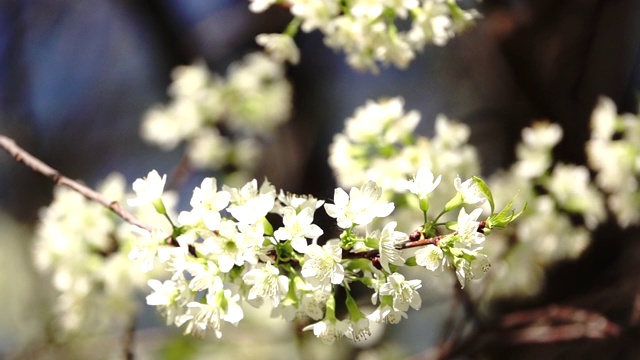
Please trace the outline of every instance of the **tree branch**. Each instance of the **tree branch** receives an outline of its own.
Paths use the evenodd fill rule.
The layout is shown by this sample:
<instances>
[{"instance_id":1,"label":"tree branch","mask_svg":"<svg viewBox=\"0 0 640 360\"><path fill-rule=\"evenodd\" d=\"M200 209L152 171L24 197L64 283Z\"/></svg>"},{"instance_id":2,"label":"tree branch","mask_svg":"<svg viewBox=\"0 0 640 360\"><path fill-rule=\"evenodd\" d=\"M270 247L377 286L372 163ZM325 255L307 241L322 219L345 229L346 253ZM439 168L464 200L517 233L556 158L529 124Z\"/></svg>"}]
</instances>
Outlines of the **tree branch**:
<instances>
[{"instance_id":1,"label":"tree branch","mask_svg":"<svg viewBox=\"0 0 640 360\"><path fill-rule=\"evenodd\" d=\"M0 134L0 147L12 156L16 161L24 164L35 172L43 175L51 179L55 185L61 186L65 186L79 193L88 199L99 203L113 212L128 223L150 231L154 229L149 225L142 222L129 212L121 207L120 203L116 201L112 201L92 189L77 182L61 174L57 171L37 158L33 156L16 144L14 140L4 135Z\"/></svg>"},{"instance_id":2,"label":"tree branch","mask_svg":"<svg viewBox=\"0 0 640 360\"><path fill-rule=\"evenodd\" d=\"M583 338L600 339L620 334L620 327L598 313L568 306L551 305L545 308L512 313L504 316L501 321L502 328L515 328L509 337L512 343L546 343L575 340Z\"/></svg>"}]
</instances>

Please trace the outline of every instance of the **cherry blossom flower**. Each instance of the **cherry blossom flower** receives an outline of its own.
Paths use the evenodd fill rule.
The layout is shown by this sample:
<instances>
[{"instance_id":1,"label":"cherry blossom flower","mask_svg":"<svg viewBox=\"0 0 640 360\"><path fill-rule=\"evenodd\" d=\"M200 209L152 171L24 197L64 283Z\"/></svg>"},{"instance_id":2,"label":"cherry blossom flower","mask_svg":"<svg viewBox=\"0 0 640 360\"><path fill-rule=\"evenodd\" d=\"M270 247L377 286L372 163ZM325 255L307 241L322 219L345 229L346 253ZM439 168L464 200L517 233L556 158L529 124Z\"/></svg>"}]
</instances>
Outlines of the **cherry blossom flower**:
<instances>
[{"instance_id":1,"label":"cherry blossom flower","mask_svg":"<svg viewBox=\"0 0 640 360\"><path fill-rule=\"evenodd\" d=\"M478 245L484 241L484 234L478 231L478 227L480 223L477 219L482 212L481 208L474 209L471 213L467 214L465 209L461 208L458 216L457 233L459 236L459 242L468 247Z\"/></svg>"},{"instance_id":2,"label":"cherry blossom flower","mask_svg":"<svg viewBox=\"0 0 640 360\"><path fill-rule=\"evenodd\" d=\"M323 234L323 230L318 226L312 223L314 210L310 208L304 208L298 214L294 208L288 207L283 209L283 222L284 226L278 229L274 233L274 237L278 240L282 241L291 240L292 247L299 253L305 253L307 246L307 242L306 238L310 238L314 241Z\"/></svg>"},{"instance_id":3,"label":"cherry blossom flower","mask_svg":"<svg viewBox=\"0 0 640 360\"><path fill-rule=\"evenodd\" d=\"M325 344L331 344L338 340L342 338L348 330L348 325L345 321L334 319L326 319L310 325L303 328L303 332L304 331L312 330L315 336L321 339Z\"/></svg>"},{"instance_id":4,"label":"cherry blossom flower","mask_svg":"<svg viewBox=\"0 0 640 360\"><path fill-rule=\"evenodd\" d=\"M275 188L266 180L258 190L257 182L254 178L240 189L223 186L224 190L229 192L231 196L231 203L226 210L241 223L249 224L253 224L262 219L268 213L272 210L275 202Z\"/></svg>"},{"instance_id":5,"label":"cherry blossom flower","mask_svg":"<svg viewBox=\"0 0 640 360\"><path fill-rule=\"evenodd\" d=\"M354 224L361 225L368 225L375 217L386 217L394 210L394 203L387 202L382 199L382 191L375 183L370 181L365 184L362 188L353 187L348 194L340 188L336 188L334 194L334 204L325 204L324 206L328 215L337 219L338 226L344 229L351 228Z\"/></svg>"},{"instance_id":6,"label":"cherry blossom flower","mask_svg":"<svg viewBox=\"0 0 640 360\"><path fill-rule=\"evenodd\" d=\"M299 50L296 45L291 36L284 34L274 34L259 34L256 38L257 43L265 48L266 52L275 60L281 62L288 62L295 65L299 62L300 56Z\"/></svg>"},{"instance_id":7,"label":"cherry blossom flower","mask_svg":"<svg viewBox=\"0 0 640 360\"><path fill-rule=\"evenodd\" d=\"M135 180L132 186L137 198L127 199L127 204L132 207L149 204L161 198L164 188L166 180L166 175L160 176L156 170L152 170L144 179L140 179Z\"/></svg>"},{"instance_id":8,"label":"cherry blossom flower","mask_svg":"<svg viewBox=\"0 0 640 360\"><path fill-rule=\"evenodd\" d=\"M249 271L242 278L246 285L252 285L247 298L249 300L260 298L269 300L273 307L278 307L279 303L287 294L289 287L289 280L287 276L281 275L277 267L274 267L271 263L267 263L263 266L260 266Z\"/></svg>"},{"instance_id":9,"label":"cherry blossom flower","mask_svg":"<svg viewBox=\"0 0 640 360\"><path fill-rule=\"evenodd\" d=\"M383 229L381 233L379 233L379 247L378 245L380 264L387 272L391 272L389 264L400 266L404 265L405 260L401 255L400 251L396 247L397 244L408 240L408 235L402 232L395 231L398 222L388 222ZM378 233L370 235L372 237L377 237Z\"/></svg>"},{"instance_id":10,"label":"cherry blossom flower","mask_svg":"<svg viewBox=\"0 0 640 360\"><path fill-rule=\"evenodd\" d=\"M340 240L334 239L328 241L325 245L321 246L314 244L309 245L305 254L305 259L301 271L301 275L313 285L323 287L330 284L341 284L344 278L344 269L341 263L342 255L342 249L340 246Z\"/></svg>"},{"instance_id":11,"label":"cherry blossom flower","mask_svg":"<svg viewBox=\"0 0 640 360\"><path fill-rule=\"evenodd\" d=\"M456 177L454 180L454 184L455 188L458 193L462 198L462 202L466 204L482 204L486 199L484 195L481 191L477 184L472 180L474 179L469 179L464 182L461 181L460 177Z\"/></svg>"},{"instance_id":12,"label":"cherry blossom flower","mask_svg":"<svg viewBox=\"0 0 640 360\"><path fill-rule=\"evenodd\" d=\"M409 307L411 307L417 310L421 307L421 299L420 295L416 290L421 287L421 281L417 279L411 280L405 280L405 278L402 274L394 273L389 275L386 283L382 284L378 292L380 296L391 296L393 300L393 308L398 310L407 311Z\"/></svg>"},{"instance_id":13,"label":"cherry blossom flower","mask_svg":"<svg viewBox=\"0 0 640 360\"><path fill-rule=\"evenodd\" d=\"M443 265L444 255L443 251L438 246L431 244L426 246L419 249L415 252L415 260L418 265L426 267L426 269L433 271L437 269Z\"/></svg>"},{"instance_id":14,"label":"cherry blossom flower","mask_svg":"<svg viewBox=\"0 0 640 360\"><path fill-rule=\"evenodd\" d=\"M415 177L411 180L405 181L404 185L407 190L414 194L418 196L419 199L423 199L427 197L430 193L434 191L439 184L441 180L441 175L434 179L433 173L428 169L424 168L420 168L417 173Z\"/></svg>"}]
</instances>

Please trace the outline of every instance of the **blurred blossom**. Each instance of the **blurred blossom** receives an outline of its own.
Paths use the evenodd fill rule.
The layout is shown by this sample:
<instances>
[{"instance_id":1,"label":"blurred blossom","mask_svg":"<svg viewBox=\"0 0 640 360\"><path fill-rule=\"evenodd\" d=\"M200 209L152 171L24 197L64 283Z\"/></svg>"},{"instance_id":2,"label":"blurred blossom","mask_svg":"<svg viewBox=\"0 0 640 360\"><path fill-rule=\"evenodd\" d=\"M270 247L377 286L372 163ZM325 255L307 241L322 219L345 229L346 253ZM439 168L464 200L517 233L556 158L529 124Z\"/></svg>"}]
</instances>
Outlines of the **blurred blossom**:
<instances>
[{"instance_id":1,"label":"blurred blossom","mask_svg":"<svg viewBox=\"0 0 640 360\"><path fill-rule=\"evenodd\" d=\"M406 68L415 57L417 53L422 51L427 44L445 45L449 40L472 24L479 15L476 11L463 9L454 1L437 0L375 1L360 0L344 4L337 1L311 0L291 0L286 2L296 20L301 22L300 27L304 32L309 32L317 29L323 33L325 42L330 47L343 51L347 59L347 63L356 69L377 73L379 69L378 64L393 65L399 68ZM255 12L265 11L275 1L252 0L249 8ZM397 26L398 21L407 21L411 24L408 31Z\"/></svg>"}]
</instances>

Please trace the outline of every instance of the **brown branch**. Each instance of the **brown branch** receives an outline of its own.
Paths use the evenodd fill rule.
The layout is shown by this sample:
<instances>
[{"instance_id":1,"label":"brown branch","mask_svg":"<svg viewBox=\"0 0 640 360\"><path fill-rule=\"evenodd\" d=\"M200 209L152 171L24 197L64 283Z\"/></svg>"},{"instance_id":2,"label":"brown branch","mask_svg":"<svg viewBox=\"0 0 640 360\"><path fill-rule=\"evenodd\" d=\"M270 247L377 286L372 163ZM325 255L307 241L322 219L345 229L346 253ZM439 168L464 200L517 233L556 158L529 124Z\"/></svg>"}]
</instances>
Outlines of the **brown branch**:
<instances>
[{"instance_id":1,"label":"brown branch","mask_svg":"<svg viewBox=\"0 0 640 360\"><path fill-rule=\"evenodd\" d=\"M125 360L134 360L135 356L134 352L135 336L136 327L135 320L135 315L131 315L127 326L124 332L123 337L123 355Z\"/></svg>"},{"instance_id":2,"label":"brown branch","mask_svg":"<svg viewBox=\"0 0 640 360\"><path fill-rule=\"evenodd\" d=\"M413 241L410 241L402 244L397 248L400 249L405 249L433 244L434 245L438 245L439 242L446 237L453 234L444 234L446 235L441 235L429 238L422 239Z\"/></svg>"},{"instance_id":3,"label":"brown branch","mask_svg":"<svg viewBox=\"0 0 640 360\"><path fill-rule=\"evenodd\" d=\"M125 221L131 224L150 231L154 230L151 226L138 220L133 214L122 208L120 204L116 201L112 201L92 189L64 176L54 169L29 153L17 145L14 140L4 135L0 134L0 147L12 156L16 161L24 164L35 172L43 175L51 179L55 185L61 186L65 186L79 193L88 199L99 203L113 212Z\"/></svg>"},{"instance_id":4,"label":"brown branch","mask_svg":"<svg viewBox=\"0 0 640 360\"><path fill-rule=\"evenodd\" d=\"M457 234L457 231L450 234L446 234L428 238L424 238L424 233L421 228L411 233L409 237L410 241L404 243L397 247L401 250L405 249L433 244L434 245L438 245L439 242L448 236ZM483 233L485 229L486 225L486 221L481 221L478 226L477 232Z\"/></svg>"},{"instance_id":5,"label":"brown branch","mask_svg":"<svg viewBox=\"0 0 640 360\"><path fill-rule=\"evenodd\" d=\"M630 319L630 323L633 327L634 326L640 322L640 292L636 292L635 296L634 297L634 301Z\"/></svg>"},{"instance_id":6,"label":"brown branch","mask_svg":"<svg viewBox=\"0 0 640 360\"><path fill-rule=\"evenodd\" d=\"M176 189L180 187L184 182L188 180L188 178L191 173L192 169L191 164L188 157L184 155L178 164L174 169L169 182L165 188L168 189Z\"/></svg>"},{"instance_id":7,"label":"brown branch","mask_svg":"<svg viewBox=\"0 0 640 360\"><path fill-rule=\"evenodd\" d=\"M514 329L510 336L512 343L546 343L575 340L582 338L600 339L620 334L620 327L598 313L574 307L550 305L546 308L512 313L504 316L501 321L501 325L505 328L510 328L524 326L519 329Z\"/></svg>"}]
</instances>

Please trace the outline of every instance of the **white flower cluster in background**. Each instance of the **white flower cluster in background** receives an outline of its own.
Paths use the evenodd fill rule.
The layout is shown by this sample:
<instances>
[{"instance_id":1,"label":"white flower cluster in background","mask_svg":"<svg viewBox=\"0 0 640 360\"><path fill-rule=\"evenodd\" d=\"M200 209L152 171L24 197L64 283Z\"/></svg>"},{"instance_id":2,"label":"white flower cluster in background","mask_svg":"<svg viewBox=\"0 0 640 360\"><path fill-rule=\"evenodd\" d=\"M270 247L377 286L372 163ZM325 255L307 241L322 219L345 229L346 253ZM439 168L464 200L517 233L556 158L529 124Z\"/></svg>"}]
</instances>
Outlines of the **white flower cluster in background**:
<instances>
[{"instance_id":1,"label":"white flower cluster in background","mask_svg":"<svg viewBox=\"0 0 640 360\"><path fill-rule=\"evenodd\" d=\"M607 204L609 208L615 215L619 225L625 227L640 223L640 190L638 186L640 179L640 119L637 115L629 114L618 115L614 104L609 98L601 98L591 118L592 135L590 140L587 144L587 152L590 167L597 172L595 183L608 195Z\"/></svg>"},{"instance_id":2,"label":"white flower cluster in background","mask_svg":"<svg viewBox=\"0 0 640 360\"><path fill-rule=\"evenodd\" d=\"M519 194L513 206L519 209L528 203L528 208L517 222L493 238L485 247L485 252L492 260L493 269L490 276L476 286L475 292L487 299L515 294L530 295L537 293L543 284L544 268L558 261L577 257L591 243L591 234L599 225L608 220L607 207L623 228L640 222L640 196L638 190L640 175L640 122L637 116L626 114L619 117L611 100L602 99L592 117L593 136L587 145L589 164L596 174L595 180L591 178L590 169L581 165L554 163L552 150L562 140L562 129L556 124L541 121L522 131L522 141L516 148L517 161L508 169L493 175L488 182L498 204L509 203L514 194ZM426 167L441 175L443 184L454 184L456 189L443 187L439 192L443 197L433 194L429 204L439 207L455 192L462 193L462 183L454 178L461 174L469 175L480 172L475 148L467 144L469 130L465 125L452 123L440 115L436 121L436 134L432 140L413 134L420 116L414 111L404 113L402 99L394 98L368 103L347 120L344 131L336 135L330 149L329 161L336 175L340 186L361 186L370 178L390 190L384 195L388 199L402 200L403 182L408 175ZM415 210L425 208L423 203L412 201L397 201L396 220L405 224L418 221ZM434 249L427 255L437 260L439 252Z\"/></svg>"},{"instance_id":3,"label":"white flower cluster in background","mask_svg":"<svg viewBox=\"0 0 640 360\"><path fill-rule=\"evenodd\" d=\"M305 32L320 30L324 35L326 44L330 47L344 52L350 65L356 69L375 72L379 71L379 64L395 66L399 68L406 68L415 57L417 52L421 52L428 44L443 46L453 37L467 28L479 17L479 13L472 9L462 9L455 0L384 0L380 1L360 0L343 1L339 0L251 0L250 9L255 12L262 12L271 6L276 4L288 7L294 18L287 31L278 38L274 33L271 40L257 38L258 42L265 45L268 51L277 53L279 57L295 63L299 57L291 41L287 39L294 35L298 26Z\"/></svg>"},{"instance_id":4,"label":"white flower cluster in background","mask_svg":"<svg viewBox=\"0 0 640 360\"><path fill-rule=\"evenodd\" d=\"M267 137L280 125L290 118L292 89L285 77L284 65L261 52L248 54L242 61L231 64L225 78L210 72L204 62L198 62L191 65L177 67L172 74L173 81L169 87L170 103L153 106L144 117L141 128L142 139L170 151L184 141L187 145L186 154L191 164L197 168L218 169L227 166L237 168L239 172L249 172L259 158L261 138Z\"/></svg>"},{"instance_id":5,"label":"white flower cluster in background","mask_svg":"<svg viewBox=\"0 0 640 360\"><path fill-rule=\"evenodd\" d=\"M593 112L591 120L591 137L586 146L589 167L559 163L552 165L552 148L562 139L562 131L558 125L546 123L537 123L532 127L523 130L523 143L518 146L518 159L509 172L501 173L490 179L489 183L493 189L505 189L504 196L517 188L521 192L518 201L528 201L530 208L513 227L497 235L496 239L504 239L488 245L486 251L494 259L503 257L504 261L494 261L495 268L489 280L483 284L489 297L516 293L523 294L534 294L540 289L544 267L559 260L576 257L590 244L592 231L605 221L614 220L623 228L640 224L640 194L637 189L640 178L640 118L631 114L618 115L614 104L609 98L601 98ZM608 219L607 208L615 218ZM501 192L495 192L496 199L501 196ZM590 169L596 174L594 179L590 174ZM581 221L576 224L576 215Z\"/></svg>"},{"instance_id":6,"label":"white flower cluster in background","mask_svg":"<svg viewBox=\"0 0 640 360\"><path fill-rule=\"evenodd\" d=\"M117 328L123 330L136 310L135 294L145 287L150 275L158 276L157 272L145 274L132 267L128 257L136 237L130 232L130 225L96 202L88 200L78 193L68 188L56 187L52 204L40 212L40 222L37 228L33 254L36 267L40 272L50 277L57 294L54 309L55 322L63 331L56 333L60 336L97 334ZM106 178L98 191L107 198L121 202L128 196L125 192L126 182L120 174L112 174ZM136 214L141 220L157 222L159 217L153 209L140 209ZM164 203L168 206L175 203L175 197L170 193L164 193ZM158 194L147 194L155 198Z\"/></svg>"},{"instance_id":7,"label":"white flower cluster in background","mask_svg":"<svg viewBox=\"0 0 640 360\"><path fill-rule=\"evenodd\" d=\"M338 185L345 188L360 186L371 179L387 190L384 195L389 201L406 190L404 180L412 176L421 168L426 168L441 175L445 188L431 196L430 202L433 206L442 207L456 191L453 185L457 176L469 177L479 172L479 161L475 148L466 143L471 132L466 125L451 121L441 114L435 120L435 134L433 138L429 138L415 134L415 129L420 120L420 114L416 111L405 112L403 98L396 97L369 102L356 110L354 115L346 120L344 131L335 135L329 150L329 163L337 179ZM398 213L397 221L408 227L417 226L423 220L414 208L404 213Z\"/></svg>"},{"instance_id":8,"label":"white flower cluster in background","mask_svg":"<svg viewBox=\"0 0 640 360\"><path fill-rule=\"evenodd\" d=\"M499 190L493 191L497 201L507 201L510 190L519 192L516 204L528 203L528 208L514 225L505 231L497 234L494 241L486 246L487 254L493 258L503 259L493 262L494 270L481 287L485 299L513 295L532 295L537 293L543 284L544 268L561 260L576 258L591 243L591 232L606 219L603 195L598 190L590 179L589 170L583 166L553 162L552 151L562 138L562 130L559 125L546 122L538 122L522 130L522 141L517 147L517 160L509 170L496 173L488 181L491 187Z\"/></svg>"},{"instance_id":9,"label":"white flower cluster in background","mask_svg":"<svg viewBox=\"0 0 640 360\"><path fill-rule=\"evenodd\" d=\"M370 336L370 322L397 323L407 316L408 308L419 309L421 280L407 278L398 271L405 266L419 266L431 271L448 269L455 272L462 288L471 280L483 277L489 268L488 257L481 252L487 230L504 227L517 217L510 206L494 214L491 192L481 179L474 177L463 182L458 177L454 183L458 191L434 218L428 216L429 195L439 186L441 179L424 167L414 177L403 180L406 194L423 204L420 212L425 220L423 225L411 235L398 230L396 221L388 221L381 227L373 226L374 220L384 221L395 209L395 204L383 198L383 189L372 181L346 191L336 187L333 201L329 203L308 196L280 193L266 179L260 186L255 179L238 188L218 184L216 178L205 178L193 192L190 211L181 211L175 223L165 212L160 196L163 184L155 171L133 183L137 196L128 202L155 210L168 218L173 229L152 231L136 230L139 237L129 257L140 262L142 271L151 268L147 264L161 263L172 276L167 280L152 279L148 282L153 292L147 298L147 303L157 307L167 317L167 323L184 327L185 333L200 335L212 333L221 338L224 322L236 325L244 318L242 304L272 308L272 316L289 320L310 318L313 323L304 327L328 344L343 337L360 340ZM314 223L314 214L320 207L324 209L342 231L339 237L319 241L325 231ZM373 308L367 312L357 305L350 292L352 283L361 283L370 289ZM339 318L336 314L336 288L341 286L346 296L345 305L349 314ZM442 214L458 210L457 220L444 224L439 220ZM479 206L487 200L491 205L490 215L480 220L483 210ZM474 209L467 214L463 205ZM156 199L149 198L148 194L158 194Z\"/></svg>"}]
</instances>

